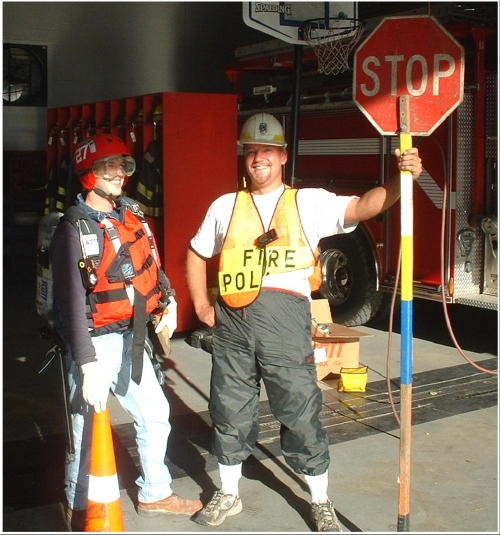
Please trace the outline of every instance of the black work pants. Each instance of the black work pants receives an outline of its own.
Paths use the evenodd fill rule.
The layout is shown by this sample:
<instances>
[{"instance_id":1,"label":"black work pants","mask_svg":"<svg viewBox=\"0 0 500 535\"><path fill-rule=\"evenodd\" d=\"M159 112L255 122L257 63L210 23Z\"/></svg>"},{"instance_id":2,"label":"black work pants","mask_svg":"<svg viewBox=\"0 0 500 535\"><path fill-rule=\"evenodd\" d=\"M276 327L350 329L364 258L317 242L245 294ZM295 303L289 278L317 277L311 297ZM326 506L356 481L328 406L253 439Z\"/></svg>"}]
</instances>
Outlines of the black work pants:
<instances>
[{"instance_id":1,"label":"black work pants","mask_svg":"<svg viewBox=\"0 0 500 535\"><path fill-rule=\"evenodd\" d=\"M209 409L214 428L214 453L221 464L232 465L240 463L251 454L258 437L259 427L259 398L262 379L265 386L272 413L281 424L280 431L281 449L287 463L297 474L318 475L327 471L329 463L328 439L319 419L322 406L322 395L317 383L311 336L311 323L310 304L308 299L294 294L272 290L263 290L255 302L242 309L231 309L219 301L216 305L216 326L213 338L213 360Z\"/></svg>"}]
</instances>

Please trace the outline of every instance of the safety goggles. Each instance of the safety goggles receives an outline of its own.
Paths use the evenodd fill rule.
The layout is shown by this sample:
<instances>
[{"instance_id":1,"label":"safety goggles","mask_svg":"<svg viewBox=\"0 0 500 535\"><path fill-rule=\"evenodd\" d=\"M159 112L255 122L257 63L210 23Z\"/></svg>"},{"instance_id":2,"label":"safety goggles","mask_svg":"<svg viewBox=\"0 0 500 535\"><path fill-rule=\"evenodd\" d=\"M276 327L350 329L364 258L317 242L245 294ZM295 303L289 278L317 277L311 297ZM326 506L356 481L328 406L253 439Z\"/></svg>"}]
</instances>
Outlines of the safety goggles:
<instances>
[{"instance_id":1,"label":"safety goggles","mask_svg":"<svg viewBox=\"0 0 500 535\"><path fill-rule=\"evenodd\" d=\"M136 162L132 156L112 156L96 161L93 167L93 172L97 174L101 174L105 177L115 177L121 169L129 178L136 171Z\"/></svg>"}]
</instances>

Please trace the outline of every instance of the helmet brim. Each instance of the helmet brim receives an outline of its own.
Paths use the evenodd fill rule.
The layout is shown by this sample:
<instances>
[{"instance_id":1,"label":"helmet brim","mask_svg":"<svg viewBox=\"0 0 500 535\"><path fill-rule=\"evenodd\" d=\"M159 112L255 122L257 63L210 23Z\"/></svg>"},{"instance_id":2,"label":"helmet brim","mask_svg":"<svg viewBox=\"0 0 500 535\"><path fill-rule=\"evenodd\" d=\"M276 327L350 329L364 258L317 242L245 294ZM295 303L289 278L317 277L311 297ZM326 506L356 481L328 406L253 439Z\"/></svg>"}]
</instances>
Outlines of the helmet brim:
<instances>
[{"instance_id":1,"label":"helmet brim","mask_svg":"<svg viewBox=\"0 0 500 535\"><path fill-rule=\"evenodd\" d=\"M283 148L287 148L287 143L270 142L266 141L265 142L261 141L245 141L243 142L239 140L238 139L237 144L238 146L251 145L262 145L275 146Z\"/></svg>"}]
</instances>

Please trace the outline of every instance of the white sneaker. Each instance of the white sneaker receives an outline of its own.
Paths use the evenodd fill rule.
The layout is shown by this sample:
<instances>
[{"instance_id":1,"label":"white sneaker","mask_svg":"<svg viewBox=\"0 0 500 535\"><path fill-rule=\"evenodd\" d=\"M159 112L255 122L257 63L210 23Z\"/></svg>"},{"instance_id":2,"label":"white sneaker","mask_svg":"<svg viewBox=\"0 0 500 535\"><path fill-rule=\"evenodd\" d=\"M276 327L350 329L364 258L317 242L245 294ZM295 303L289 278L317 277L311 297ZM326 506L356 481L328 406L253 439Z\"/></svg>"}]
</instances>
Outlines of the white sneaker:
<instances>
[{"instance_id":1,"label":"white sneaker","mask_svg":"<svg viewBox=\"0 0 500 535\"><path fill-rule=\"evenodd\" d=\"M202 525L218 526L224 521L227 516L232 516L238 514L242 511L242 502L239 496L228 494L223 494L222 491L218 490L204 508L196 514L193 518L194 521Z\"/></svg>"},{"instance_id":2,"label":"white sneaker","mask_svg":"<svg viewBox=\"0 0 500 535\"><path fill-rule=\"evenodd\" d=\"M328 501L320 503L312 503L312 518L317 532L340 532L341 530L340 524L336 515L333 504L329 499Z\"/></svg>"}]
</instances>

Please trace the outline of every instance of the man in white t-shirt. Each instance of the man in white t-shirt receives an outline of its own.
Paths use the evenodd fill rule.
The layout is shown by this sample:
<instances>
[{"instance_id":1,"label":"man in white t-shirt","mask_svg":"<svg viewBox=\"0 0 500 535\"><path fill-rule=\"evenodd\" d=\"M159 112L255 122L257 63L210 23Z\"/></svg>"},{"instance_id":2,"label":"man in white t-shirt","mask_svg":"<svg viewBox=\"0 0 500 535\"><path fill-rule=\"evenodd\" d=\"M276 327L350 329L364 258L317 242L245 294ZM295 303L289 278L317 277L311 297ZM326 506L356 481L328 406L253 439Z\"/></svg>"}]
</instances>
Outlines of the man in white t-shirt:
<instances>
[{"instance_id":1,"label":"man in white t-shirt","mask_svg":"<svg viewBox=\"0 0 500 535\"><path fill-rule=\"evenodd\" d=\"M199 229L191 241L186 264L187 281L198 319L210 327L214 327L211 387L209 407L214 429L213 452L218 460L221 488L193 519L200 524L218 526L227 518L242 511L239 487L242 462L251 454L258 436L258 407L261 379L264 383L271 410L281 424L280 437L284 458L295 472L303 475L310 490L312 520L316 531L341 531L332 502L328 496L328 475L329 459L328 440L319 420L323 397L317 383L311 336L310 296L318 266L318 242L323 237L354 231L358 222L370 219L387 209L400 197L398 177L359 196L340 196L319 188L292 189L283 183L283 167L287 160L286 143L280 121L266 113L259 113L250 117L243 125L238 143L242 145L248 184L247 189L221 196L212 203ZM207 291L206 261L219 254L219 297L213 306ZM399 169L409 171L416 180L423 170L417 148L411 148L403 154L396 151Z\"/></svg>"}]
</instances>

